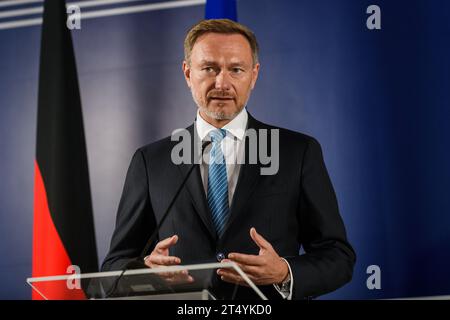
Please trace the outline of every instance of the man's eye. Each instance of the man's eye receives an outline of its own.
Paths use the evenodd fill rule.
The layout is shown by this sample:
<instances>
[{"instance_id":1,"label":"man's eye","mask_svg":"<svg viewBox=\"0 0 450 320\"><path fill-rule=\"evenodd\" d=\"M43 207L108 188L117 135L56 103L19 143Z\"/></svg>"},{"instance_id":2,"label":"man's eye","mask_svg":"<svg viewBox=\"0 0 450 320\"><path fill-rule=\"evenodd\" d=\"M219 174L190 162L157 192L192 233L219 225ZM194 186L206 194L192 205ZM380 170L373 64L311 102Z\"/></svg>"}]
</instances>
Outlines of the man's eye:
<instances>
[{"instance_id":1,"label":"man's eye","mask_svg":"<svg viewBox=\"0 0 450 320\"><path fill-rule=\"evenodd\" d=\"M205 67L201 70L208 72L209 73L214 72L214 68L212 67Z\"/></svg>"},{"instance_id":2,"label":"man's eye","mask_svg":"<svg viewBox=\"0 0 450 320\"><path fill-rule=\"evenodd\" d=\"M238 74L243 72L243 69L239 68L235 67L237 68L232 68L232 72Z\"/></svg>"}]
</instances>

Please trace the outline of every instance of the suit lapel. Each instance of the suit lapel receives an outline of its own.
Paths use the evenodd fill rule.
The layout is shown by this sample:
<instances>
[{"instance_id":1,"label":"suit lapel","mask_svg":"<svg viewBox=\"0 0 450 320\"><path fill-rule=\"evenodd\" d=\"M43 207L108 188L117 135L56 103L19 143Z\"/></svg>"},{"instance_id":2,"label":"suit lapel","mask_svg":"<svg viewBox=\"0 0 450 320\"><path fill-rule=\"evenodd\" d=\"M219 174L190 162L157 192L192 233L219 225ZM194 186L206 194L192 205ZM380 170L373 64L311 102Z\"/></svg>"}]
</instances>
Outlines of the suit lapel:
<instances>
[{"instance_id":1,"label":"suit lapel","mask_svg":"<svg viewBox=\"0 0 450 320\"><path fill-rule=\"evenodd\" d=\"M218 239L212 221L211 215L207 203L206 196L201 178L200 169L199 165L195 163L195 167L192 172L186 183L186 187L191 198L197 213L206 227L213 239ZM186 129L189 131L191 139L191 163L194 163L194 159L195 157L199 158L201 153L201 145L198 140L198 136L194 125L192 125ZM177 166L180 170L181 175L183 180L193 164L181 164Z\"/></svg>"}]
</instances>

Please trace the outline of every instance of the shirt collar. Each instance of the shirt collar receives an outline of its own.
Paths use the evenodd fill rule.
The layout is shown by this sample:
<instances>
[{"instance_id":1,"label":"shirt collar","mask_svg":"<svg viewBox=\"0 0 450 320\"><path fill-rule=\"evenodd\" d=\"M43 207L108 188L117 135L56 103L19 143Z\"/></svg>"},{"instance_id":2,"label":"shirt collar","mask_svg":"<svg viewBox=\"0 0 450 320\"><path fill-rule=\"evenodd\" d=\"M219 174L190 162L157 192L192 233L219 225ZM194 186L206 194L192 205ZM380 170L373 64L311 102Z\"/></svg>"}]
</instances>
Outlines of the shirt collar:
<instances>
[{"instance_id":1,"label":"shirt collar","mask_svg":"<svg viewBox=\"0 0 450 320\"><path fill-rule=\"evenodd\" d=\"M222 128L227 131L227 135L230 134L240 140L242 140L244 136L247 125L248 119L248 113L244 107L239 114ZM202 118L198 110L197 109L196 128L201 141L205 140L208 136L210 131L218 129L210 124Z\"/></svg>"}]
</instances>

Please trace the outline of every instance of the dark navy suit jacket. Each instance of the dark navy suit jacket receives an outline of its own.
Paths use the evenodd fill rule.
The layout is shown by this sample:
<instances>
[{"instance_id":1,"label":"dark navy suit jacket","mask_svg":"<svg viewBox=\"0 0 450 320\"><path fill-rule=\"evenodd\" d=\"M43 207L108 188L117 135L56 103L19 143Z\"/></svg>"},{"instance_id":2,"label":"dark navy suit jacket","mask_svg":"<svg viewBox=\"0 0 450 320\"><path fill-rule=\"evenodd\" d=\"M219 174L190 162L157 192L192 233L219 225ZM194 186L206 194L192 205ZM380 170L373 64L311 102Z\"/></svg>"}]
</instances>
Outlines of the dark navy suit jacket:
<instances>
[{"instance_id":1,"label":"dark navy suit jacket","mask_svg":"<svg viewBox=\"0 0 450 320\"><path fill-rule=\"evenodd\" d=\"M176 234L180 237L178 243L170 249L170 254L181 258L183 264L207 262L217 262L217 253L238 252L257 255L259 250L250 237L249 231L252 226L270 242L279 255L288 261L292 269L294 281L293 300L317 296L334 290L350 281L356 256L346 237L346 232L338 208L336 197L324 163L320 145L315 139L303 134L261 123L249 115L247 128L257 129L279 129L279 169L276 175L260 175L261 163L251 164L246 162L241 167L225 231L221 238L217 238L208 207L198 164L192 173L168 217L161 227L158 238L162 239ZM131 259L139 255L191 165L187 164L175 165L171 160L171 151L176 142L169 137L138 149L131 160L117 214L116 226L111 242L111 246L102 266L103 271L120 269ZM218 298L230 298L234 287L217 279L213 281L213 291ZM261 290L270 298L281 298L272 286L261 286ZM236 298L252 298L251 290L240 286ZM186 129L194 136L194 124ZM302 246L305 253L298 254Z\"/></svg>"}]
</instances>

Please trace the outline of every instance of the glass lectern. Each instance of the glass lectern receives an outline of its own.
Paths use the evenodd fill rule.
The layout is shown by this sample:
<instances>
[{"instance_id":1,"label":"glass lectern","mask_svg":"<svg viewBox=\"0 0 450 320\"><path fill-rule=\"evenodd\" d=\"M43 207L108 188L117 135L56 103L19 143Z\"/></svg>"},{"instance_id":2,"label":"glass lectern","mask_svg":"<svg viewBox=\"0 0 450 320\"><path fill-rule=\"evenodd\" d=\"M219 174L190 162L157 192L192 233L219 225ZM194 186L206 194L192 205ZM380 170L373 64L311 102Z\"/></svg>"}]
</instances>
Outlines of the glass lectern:
<instances>
[{"instance_id":1,"label":"glass lectern","mask_svg":"<svg viewBox=\"0 0 450 320\"><path fill-rule=\"evenodd\" d=\"M215 299L210 290L212 277L218 268L231 268L241 275L248 285L254 292L256 297L266 300L265 296L240 268L233 262L213 263L162 267L130 270L79 274L62 275L43 277L28 278L27 282L41 298L46 300L115 299L136 299L173 300L208 300Z\"/></svg>"}]
</instances>

